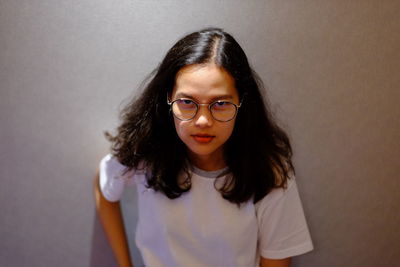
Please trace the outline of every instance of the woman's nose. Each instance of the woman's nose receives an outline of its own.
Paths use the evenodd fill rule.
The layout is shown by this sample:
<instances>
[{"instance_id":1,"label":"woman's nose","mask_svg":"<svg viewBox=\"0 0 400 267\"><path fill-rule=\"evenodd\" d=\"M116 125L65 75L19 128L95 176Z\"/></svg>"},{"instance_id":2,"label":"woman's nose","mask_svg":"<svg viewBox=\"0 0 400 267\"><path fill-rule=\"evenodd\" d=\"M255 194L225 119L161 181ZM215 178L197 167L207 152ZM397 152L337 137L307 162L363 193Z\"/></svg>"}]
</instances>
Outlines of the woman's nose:
<instances>
[{"instance_id":1,"label":"woman's nose","mask_svg":"<svg viewBox=\"0 0 400 267\"><path fill-rule=\"evenodd\" d=\"M199 127L211 127L213 123L213 118L210 111L207 107L208 106L200 106L197 113L195 119L194 117L195 123L195 125Z\"/></svg>"}]
</instances>

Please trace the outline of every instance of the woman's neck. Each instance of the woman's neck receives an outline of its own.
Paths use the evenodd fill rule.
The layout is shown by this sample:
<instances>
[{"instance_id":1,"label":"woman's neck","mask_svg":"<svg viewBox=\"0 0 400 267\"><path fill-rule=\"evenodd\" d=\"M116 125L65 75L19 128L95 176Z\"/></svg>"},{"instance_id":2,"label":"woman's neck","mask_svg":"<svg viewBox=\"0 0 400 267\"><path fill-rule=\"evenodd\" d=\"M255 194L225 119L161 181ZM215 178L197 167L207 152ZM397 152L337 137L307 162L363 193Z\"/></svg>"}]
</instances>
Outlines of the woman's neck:
<instances>
[{"instance_id":1,"label":"woman's neck","mask_svg":"<svg viewBox=\"0 0 400 267\"><path fill-rule=\"evenodd\" d=\"M227 166L222 153L218 154L208 155L195 155L191 153L189 153L189 158L191 163L198 168L207 171L213 171L222 169L226 167Z\"/></svg>"}]
</instances>

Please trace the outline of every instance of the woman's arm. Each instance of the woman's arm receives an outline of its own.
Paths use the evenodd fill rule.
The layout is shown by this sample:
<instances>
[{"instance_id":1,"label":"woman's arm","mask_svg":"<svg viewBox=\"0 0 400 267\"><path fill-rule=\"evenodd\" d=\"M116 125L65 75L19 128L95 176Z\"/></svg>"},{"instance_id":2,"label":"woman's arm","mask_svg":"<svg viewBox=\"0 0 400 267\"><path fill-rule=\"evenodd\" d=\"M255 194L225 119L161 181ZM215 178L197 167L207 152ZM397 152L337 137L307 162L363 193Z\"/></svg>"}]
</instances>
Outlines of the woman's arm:
<instances>
[{"instance_id":1,"label":"woman's arm","mask_svg":"<svg viewBox=\"0 0 400 267\"><path fill-rule=\"evenodd\" d=\"M97 175L94 182L94 191L97 211L108 239L117 261L119 267L132 267L128 244L125 232L122 215L119 202L110 202L106 199L105 199L100 190L99 183L99 175Z\"/></svg>"},{"instance_id":2,"label":"woman's arm","mask_svg":"<svg viewBox=\"0 0 400 267\"><path fill-rule=\"evenodd\" d=\"M276 260L272 259L268 259L261 257L260 267L290 267L291 265L291 258L282 259Z\"/></svg>"}]
</instances>

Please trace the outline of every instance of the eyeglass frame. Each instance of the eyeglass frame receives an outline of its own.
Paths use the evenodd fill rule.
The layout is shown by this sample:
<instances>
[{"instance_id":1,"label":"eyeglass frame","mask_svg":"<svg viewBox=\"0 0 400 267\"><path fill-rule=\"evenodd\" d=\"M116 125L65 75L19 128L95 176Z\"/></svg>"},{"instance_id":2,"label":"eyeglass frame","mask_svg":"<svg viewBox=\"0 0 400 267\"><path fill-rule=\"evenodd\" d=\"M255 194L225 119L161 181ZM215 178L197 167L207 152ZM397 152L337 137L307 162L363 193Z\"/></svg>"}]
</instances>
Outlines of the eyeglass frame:
<instances>
[{"instance_id":1,"label":"eyeglass frame","mask_svg":"<svg viewBox=\"0 0 400 267\"><path fill-rule=\"evenodd\" d=\"M195 101L189 98L179 98L172 101L169 100L168 93L167 95L167 103L170 107L170 112L172 112L173 116L179 120L184 121L189 121L195 118L198 113L199 110L199 106L208 106L208 109L213 119L220 122L228 122L232 120L236 117L239 110L243 102L244 96L238 105L229 101L219 100L214 101L210 103L198 103ZM172 105L179 100L189 100L193 102L196 106L196 111L192 117L188 119L182 119L176 116L172 109ZM211 106L220 102L226 102L231 104L235 106L235 112L234 116L230 119L225 121L223 120L219 120L215 118L212 111L211 110Z\"/></svg>"}]
</instances>

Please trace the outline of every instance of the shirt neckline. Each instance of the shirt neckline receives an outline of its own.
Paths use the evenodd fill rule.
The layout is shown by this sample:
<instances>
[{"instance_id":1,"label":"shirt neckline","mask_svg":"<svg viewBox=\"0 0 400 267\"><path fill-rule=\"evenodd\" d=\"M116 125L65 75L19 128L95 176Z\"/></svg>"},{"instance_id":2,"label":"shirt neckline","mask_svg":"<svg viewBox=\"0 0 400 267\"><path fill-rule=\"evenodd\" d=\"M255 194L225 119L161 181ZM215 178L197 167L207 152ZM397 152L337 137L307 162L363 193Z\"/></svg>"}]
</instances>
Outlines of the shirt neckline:
<instances>
[{"instance_id":1,"label":"shirt neckline","mask_svg":"<svg viewBox=\"0 0 400 267\"><path fill-rule=\"evenodd\" d=\"M222 168L222 169L211 171L207 171L199 168L193 165L192 164L192 169L193 173L194 173L202 177L211 178L215 178L219 177L222 173L226 172L229 168L227 167Z\"/></svg>"}]
</instances>

